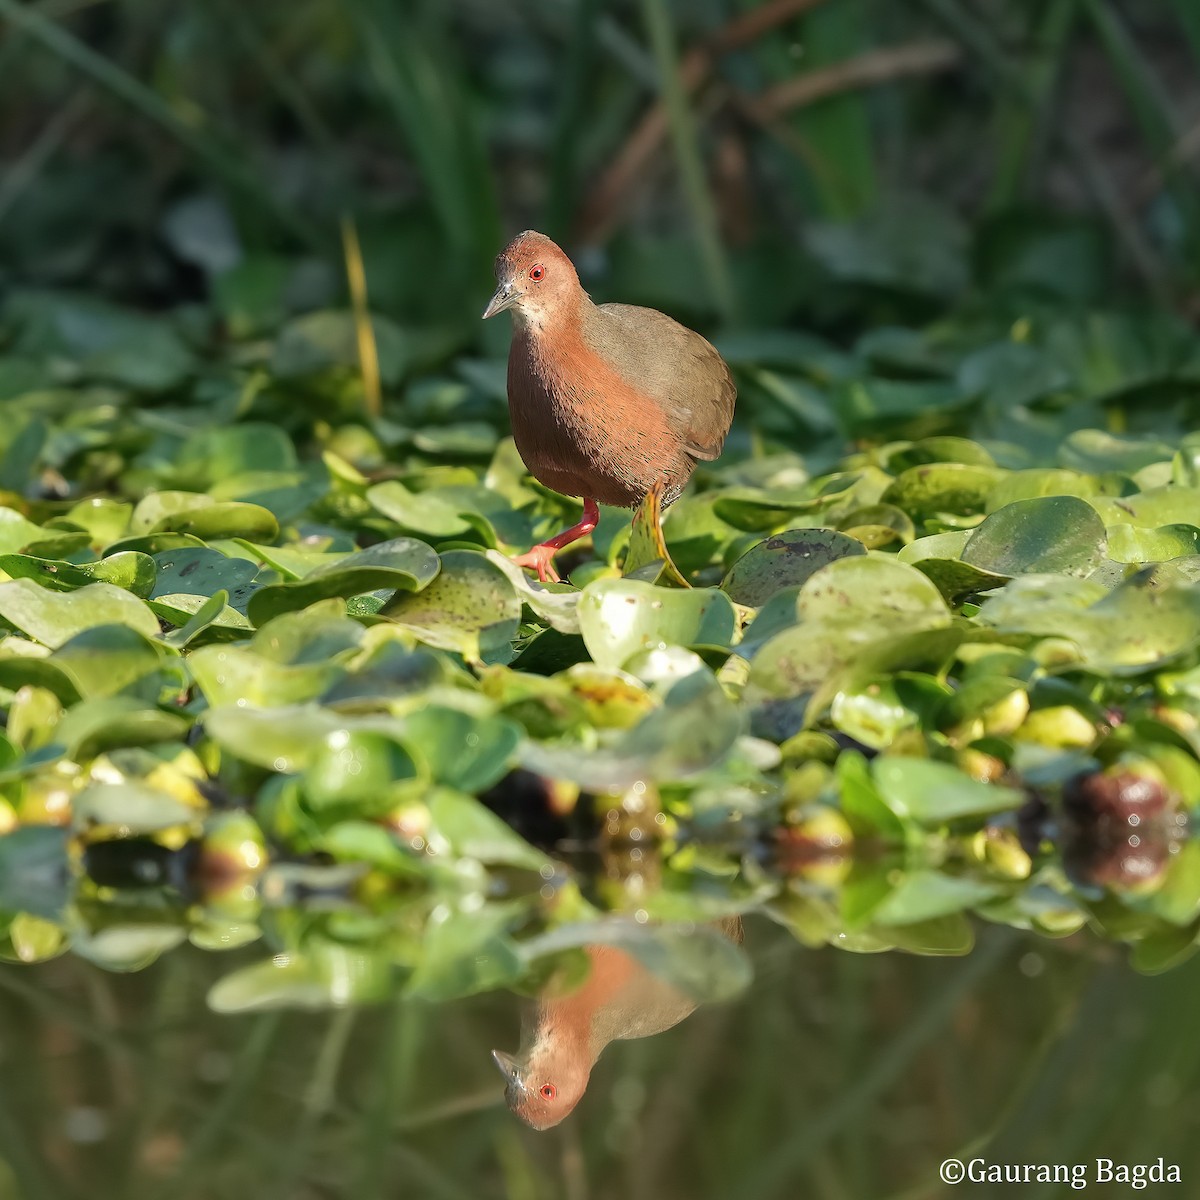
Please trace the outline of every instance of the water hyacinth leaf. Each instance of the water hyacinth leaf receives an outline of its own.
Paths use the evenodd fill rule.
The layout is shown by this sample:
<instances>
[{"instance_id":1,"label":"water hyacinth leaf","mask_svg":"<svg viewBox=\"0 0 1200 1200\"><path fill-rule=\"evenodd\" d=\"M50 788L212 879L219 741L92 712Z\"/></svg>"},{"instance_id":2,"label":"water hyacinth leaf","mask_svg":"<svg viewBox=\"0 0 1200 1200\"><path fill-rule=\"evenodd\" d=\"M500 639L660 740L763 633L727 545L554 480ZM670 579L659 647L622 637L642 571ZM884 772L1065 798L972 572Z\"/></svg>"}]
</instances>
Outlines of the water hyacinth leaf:
<instances>
[{"instance_id":1,"label":"water hyacinth leaf","mask_svg":"<svg viewBox=\"0 0 1200 1200\"><path fill-rule=\"evenodd\" d=\"M212 599L196 595L185 595L175 594L149 600L147 604L161 621L178 629L190 625L199 614L208 610ZM223 639L251 632L253 627L243 613L226 603L212 616L206 619L206 628L211 628ZM222 589L218 594L228 596Z\"/></svg>"},{"instance_id":2,"label":"water hyacinth leaf","mask_svg":"<svg viewBox=\"0 0 1200 1200\"><path fill-rule=\"evenodd\" d=\"M205 490L215 483L235 476L252 472L286 472L294 470L298 464L295 448L286 432L271 423L250 421L227 427L204 428L191 435L181 447L173 465L174 472L181 481L185 479L197 490Z\"/></svg>"},{"instance_id":3,"label":"water hyacinth leaf","mask_svg":"<svg viewBox=\"0 0 1200 1200\"><path fill-rule=\"evenodd\" d=\"M784 489L728 488L717 494L713 502L713 511L717 517L736 529L751 532L759 532L775 529L799 514L817 513L830 503L830 495L814 497L797 489ZM842 490L849 491L851 485L847 480Z\"/></svg>"},{"instance_id":4,"label":"water hyacinth leaf","mask_svg":"<svg viewBox=\"0 0 1200 1200\"><path fill-rule=\"evenodd\" d=\"M974 930L968 918L962 912L955 912L939 917L932 918L913 923L888 927L888 933L895 947L910 954L926 956L962 956L970 953L974 945Z\"/></svg>"},{"instance_id":5,"label":"water hyacinth leaf","mask_svg":"<svg viewBox=\"0 0 1200 1200\"><path fill-rule=\"evenodd\" d=\"M228 477L210 488L209 493L217 502L238 501L264 508L273 513L281 525L298 520L330 492L330 481L323 469L313 464L309 464L303 469L284 472L251 472Z\"/></svg>"},{"instance_id":6,"label":"water hyacinth leaf","mask_svg":"<svg viewBox=\"0 0 1200 1200\"><path fill-rule=\"evenodd\" d=\"M436 873L431 859L416 853L401 844L394 833L382 825L372 821L351 819L340 821L322 833L317 843L318 849L340 863L365 864L396 878L423 880Z\"/></svg>"},{"instance_id":7,"label":"water hyacinth leaf","mask_svg":"<svg viewBox=\"0 0 1200 1200\"><path fill-rule=\"evenodd\" d=\"M304 791L314 809L337 805L362 805L386 807L390 790L398 782L416 779L422 774L412 753L397 738L371 730L338 729L328 734L315 748L304 771Z\"/></svg>"},{"instance_id":8,"label":"water hyacinth leaf","mask_svg":"<svg viewBox=\"0 0 1200 1200\"><path fill-rule=\"evenodd\" d=\"M946 669L966 634L961 627L947 626L913 631L889 633L857 646L828 676L813 692L806 715L806 724L810 725L821 718L831 703L842 693L852 694L861 692L876 681L898 673L898 680L904 684L912 681L904 673L923 672L939 675ZM927 716L941 706L940 694L944 687L927 678L924 687L936 689L938 695L926 695L923 710Z\"/></svg>"},{"instance_id":9,"label":"water hyacinth leaf","mask_svg":"<svg viewBox=\"0 0 1200 1200\"><path fill-rule=\"evenodd\" d=\"M1118 436L1099 429L1081 429L1068 434L1058 449L1058 457L1063 466L1079 471L1097 474L1112 472L1131 475L1154 463L1171 461L1173 450L1167 443L1155 440L1141 440Z\"/></svg>"},{"instance_id":10,"label":"water hyacinth leaf","mask_svg":"<svg viewBox=\"0 0 1200 1200\"><path fill-rule=\"evenodd\" d=\"M154 554L157 576L151 598L167 600L185 596L210 597L220 589L227 593L231 608L244 612L260 571L254 564L238 558L231 558L208 547L190 545Z\"/></svg>"},{"instance_id":11,"label":"water hyacinth leaf","mask_svg":"<svg viewBox=\"0 0 1200 1200\"><path fill-rule=\"evenodd\" d=\"M915 526L906 513L892 505L876 504L855 509L840 518L839 527L842 531L862 542L871 550L896 542L906 545L915 538Z\"/></svg>"},{"instance_id":12,"label":"water hyacinth leaf","mask_svg":"<svg viewBox=\"0 0 1200 1200\"><path fill-rule=\"evenodd\" d=\"M875 838L894 843L903 843L906 836L906 827L895 811L883 802L873 781L867 759L858 751L846 751L839 756L835 768L840 806L856 838Z\"/></svg>"},{"instance_id":13,"label":"water hyacinth leaf","mask_svg":"<svg viewBox=\"0 0 1200 1200\"><path fill-rule=\"evenodd\" d=\"M1133 674L1189 653L1200 645L1200 588L1187 585L1155 586L1152 569L1147 569L1128 580L1099 600L1086 612L1073 633L1064 633L1080 645L1086 663L1091 669L1116 675Z\"/></svg>"},{"instance_id":14,"label":"water hyacinth leaf","mask_svg":"<svg viewBox=\"0 0 1200 1200\"><path fill-rule=\"evenodd\" d=\"M0 960L24 963L35 963L47 961L65 952L70 947L67 932L60 924L25 912L19 912L7 923L7 930L0 930Z\"/></svg>"},{"instance_id":15,"label":"water hyacinth leaf","mask_svg":"<svg viewBox=\"0 0 1200 1200\"><path fill-rule=\"evenodd\" d=\"M822 529L798 529L771 536L752 548L735 563L723 581L722 588L735 603L751 607L760 607L782 589L803 584L821 567L839 558L866 554L866 549L858 540L843 533Z\"/></svg>"},{"instance_id":16,"label":"water hyacinth leaf","mask_svg":"<svg viewBox=\"0 0 1200 1200\"><path fill-rule=\"evenodd\" d=\"M490 865L506 865L540 872L551 865L551 860L519 836L513 829L474 798L446 788L440 788L433 793L428 802L433 834L442 839L455 854Z\"/></svg>"},{"instance_id":17,"label":"water hyacinth leaf","mask_svg":"<svg viewBox=\"0 0 1200 1200\"><path fill-rule=\"evenodd\" d=\"M260 563L273 570L285 581L301 579L319 568L337 563L355 551L328 549L321 550L305 548L294 545L266 546L250 542L244 539L233 539L234 543L244 551L250 560Z\"/></svg>"},{"instance_id":18,"label":"water hyacinth leaf","mask_svg":"<svg viewBox=\"0 0 1200 1200\"><path fill-rule=\"evenodd\" d=\"M1095 476L1059 468L1039 468L1014 471L1003 478L992 490L988 496L986 506L990 513L1018 501L1055 496L1087 497L1104 494L1106 490L1101 480Z\"/></svg>"},{"instance_id":19,"label":"water hyacinth leaf","mask_svg":"<svg viewBox=\"0 0 1200 1200\"><path fill-rule=\"evenodd\" d=\"M67 903L71 872L67 853L68 831L64 828L45 825L26 825L0 837L0 911L24 911L50 920L59 916Z\"/></svg>"},{"instance_id":20,"label":"water hyacinth leaf","mask_svg":"<svg viewBox=\"0 0 1200 1200\"><path fill-rule=\"evenodd\" d=\"M15 578L29 578L52 590L67 591L95 582L105 582L121 588L143 599L150 596L154 587L156 574L155 563L148 555L134 552L121 552L93 563L76 564L34 557L29 555L5 554L0 556L0 570Z\"/></svg>"},{"instance_id":21,"label":"water hyacinth leaf","mask_svg":"<svg viewBox=\"0 0 1200 1200\"><path fill-rule=\"evenodd\" d=\"M576 634L580 631L578 612L579 592L566 584L541 584L527 572L514 564L512 560L494 549L486 551L487 560L500 569L512 584L524 604L551 628L561 633Z\"/></svg>"},{"instance_id":22,"label":"water hyacinth leaf","mask_svg":"<svg viewBox=\"0 0 1200 1200\"><path fill-rule=\"evenodd\" d=\"M656 486L646 494L633 516L629 542L621 574L673 587L690 587L673 561L665 541L662 520L661 490Z\"/></svg>"},{"instance_id":23,"label":"water hyacinth leaf","mask_svg":"<svg viewBox=\"0 0 1200 1200\"><path fill-rule=\"evenodd\" d=\"M728 756L743 731L743 717L708 670L702 670L671 685L661 707L651 710L626 733L608 745L592 750L561 744L523 743L519 757L522 766L547 777L571 781L593 790L620 790L644 781L683 779L718 765Z\"/></svg>"},{"instance_id":24,"label":"water hyacinth leaf","mask_svg":"<svg viewBox=\"0 0 1200 1200\"><path fill-rule=\"evenodd\" d=\"M1082 612L1108 595L1108 589L1101 583L1068 576L1022 576L1006 584L1003 589L984 601L979 615L981 623L1006 633L1029 634L1070 638L1080 630Z\"/></svg>"},{"instance_id":25,"label":"water hyacinth leaf","mask_svg":"<svg viewBox=\"0 0 1200 1200\"><path fill-rule=\"evenodd\" d=\"M1129 524L1115 524L1108 527L1108 556L1118 563L1135 564L1157 563L1200 553L1200 529L1194 525L1176 524L1150 529Z\"/></svg>"},{"instance_id":26,"label":"water hyacinth leaf","mask_svg":"<svg viewBox=\"0 0 1200 1200\"><path fill-rule=\"evenodd\" d=\"M293 772L304 768L327 736L345 727L346 722L332 711L310 704L262 710L234 705L213 708L202 717L207 734L224 749L247 762L280 772Z\"/></svg>"},{"instance_id":27,"label":"water hyacinth leaf","mask_svg":"<svg viewBox=\"0 0 1200 1200\"><path fill-rule=\"evenodd\" d=\"M181 650L193 641L218 620L227 609L229 596L225 590L219 588L213 595L204 601L184 624L161 637L163 643L175 649Z\"/></svg>"},{"instance_id":28,"label":"water hyacinth leaf","mask_svg":"<svg viewBox=\"0 0 1200 1200\"><path fill-rule=\"evenodd\" d=\"M922 870L906 874L874 913L872 917L873 922L880 925L910 925L960 912L987 901L998 893L995 886L933 870Z\"/></svg>"},{"instance_id":29,"label":"water hyacinth leaf","mask_svg":"<svg viewBox=\"0 0 1200 1200\"><path fill-rule=\"evenodd\" d=\"M661 588L645 582L625 579L602 579L586 586L579 600L580 630L591 657L598 665L617 668L635 654L664 645L703 646L727 646L732 640L736 624L734 607L726 594L716 589L681 590Z\"/></svg>"},{"instance_id":30,"label":"water hyacinth leaf","mask_svg":"<svg viewBox=\"0 0 1200 1200\"><path fill-rule=\"evenodd\" d=\"M361 625L345 615L344 605L336 599L314 604L302 612L282 614L257 631L249 644L256 654L281 665L303 665L345 661L363 645L366 636Z\"/></svg>"},{"instance_id":31,"label":"water hyacinth leaf","mask_svg":"<svg viewBox=\"0 0 1200 1200\"><path fill-rule=\"evenodd\" d=\"M57 648L85 630L103 625L118 624L125 625L151 639L159 633L158 621L144 602L122 589L106 583L93 583L71 592L61 593L51 592L26 578L0 583L0 617L32 639L52 648Z\"/></svg>"},{"instance_id":32,"label":"water hyacinth leaf","mask_svg":"<svg viewBox=\"0 0 1200 1200\"><path fill-rule=\"evenodd\" d=\"M1105 526L1091 505L1084 500L1070 496L1048 496L1043 498L1016 501L990 514L973 532L962 551L963 562L994 574L1007 576L1052 573L1085 577L1099 565L1108 547Z\"/></svg>"},{"instance_id":33,"label":"water hyacinth leaf","mask_svg":"<svg viewBox=\"0 0 1200 1200\"><path fill-rule=\"evenodd\" d=\"M508 719L497 716L476 716L460 710L434 704L428 705L409 714L404 719L405 736L429 767L435 781L462 792L475 794L486 790L508 772L513 755L522 738L520 727Z\"/></svg>"},{"instance_id":34,"label":"water hyacinth leaf","mask_svg":"<svg viewBox=\"0 0 1200 1200\"><path fill-rule=\"evenodd\" d=\"M116 694L158 669L163 661L161 651L149 640L136 630L120 625L104 625L83 631L60 646L51 656L50 661L67 675L83 697L102 697Z\"/></svg>"},{"instance_id":35,"label":"water hyacinth leaf","mask_svg":"<svg viewBox=\"0 0 1200 1200\"><path fill-rule=\"evenodd\" d=\"M30 522L19 513L10 508L0 507L0 553L11 554L19 553L31 543L44 539L48 535L48 531Z\"/></svg>"},{"instance_id":36,"label":"water hyacinth leaf","mask_svg":"<svg viewBox=\"0 0 1200 1200\"><path fill-rule=\"evenodd\" d=\"M147 535L170 533L193 536L202 540L242 537L252 541L272 541L278 536L279 526L275 515L261 506L239 502L219 502L206 494L178 491L164 491L151 494L138 503L130 520L130 534Z\"/></svg>"},{"instance_id":37,"label":"water hyacinth leaf","mask_svg":"<svg viewBox=\"0 0 1200 1200\"><path fill-rule=\"evenodd\" d=\"M349 311L325 310L308 313L292 319L283 327L275 344L271 364L271 371L284 379L311 375L334 368L357 369L359 361L357 335L354 317ZM415 351L408 334L388 318L372 312L371 322L378 355L381 381L390 386L398 383Z\"/></svg>"},{"instance_id":38,"label":"water hyacinth leaf","mask_svg":"<svg viewBox=\"0 0 1200 1200\"><path fill-rule=\"evenodd\" d=\"M861 641L842 636L842 626L833 629L821 622L807 622L788 628L761 644L754 654L749 681L753 695L779 699L803 696L813 693L841 667L853 658L858 646L870 639L865 635Z\"/></svg>"},{"instance_id":39,"label":"water hyacinth leaf","mask_svg":"<svg viewBox=\"0 0 1200 1200\"><path fill-rule=\"evenodd\" d=\"M334 683L344 675L344 669L334 662L319 662L295 665L275 662L249 648L235 645L212 645L195 649L188 658L188 666L197 685L212 708L230 705L252 705L259 708L286 707L317 699Z\"/></svg>"},{"instance_id":40,"label":"water hyacinth leaf","mask_svg":"<svg viewBox=\"0 0 1200 1200\"><path fill-rule=\"evenodd\" d=\"M25 654L0 653L0 685L14 692L23 687L29 687L45 689L54 695L63 706L75 705L81 698L77 688L69 676L62 669L45 657L35 657Z\"/></svg>"},{"instance_id":41,"label":"water hyacinth leaf","mask_svg":"<svg viewBox=\"0 0 1200 1200\"><path fill-rule=\"evenodd\" d=\"M362 948L315 938L307 942L303 953L280 953L265 961L240 968L218 981L208 992L207 1003L214 1012L226 1014L265 1011L284 1008L311 1010L333 1009L380 1001L390 993L393 973L388 958L377 948Z\"/></svg>"},{"instance_id":42,"label":"water hyacinth leaf","mask_svg":"<svg viewBox=\"0 0 1200 1200\"><path fill-rule=\"evenodd\" d=\"M878 679L856 690L840 689L832 700L830 718L836 729L863 745L876 749L886 749L903 730L917 727L920 722L919 714L907 706L900 698L893 682L886 679Z\"/></svg>"},{"instance_id":43,"label":"water hyacinth leaf","mask_svg":"<svg viewBox=\"0 0 1200 1200\"><path fill-rule=\"evenodd\" d=\"M853 556L839 559L818 570L802 587L797 600L797 610L801 620L856 627L852 640L866 640L858 636L865 630L901 629L908 631L941 627L950 624L950 615L942 596L928 578L913 567L889 557Z\"/></svg>"},{"instance_id":44,"label":"water hyacinth leaf","mask_svg":"<svg viewBox=\"0 0 1200 1200\"><path fill-rule=\"evenodd\" d=\"M520 626L521 599L505 573L481 553L455 549L441 555L441 572L422 590L413 594L401 592L383 609L383 615L413 632L420 640L433 647L458 652L471 661L502 663L511 661L514 653L512 645Z\"/></svg>"},{"instance_id":45,"label":"water hyacinth leaf","mask_svg":"<svg viewBox=\"0 0 1200 1200\"><path fill-rule=\"evenodd\" d=\"M366 497L371 506L406 531L434 539L460 538L471 533L474 525L459 511L459 506L444 498L435 491L425 492L412 492L397 480L390 480L367 489Z\"/></svg>"},{"instance_id":46,"label":"water hyacinth leaf","mask_svg":"<svg viewBox=\"0 0 1200 1200\"><path fill-rule=\"evenodd\" d=\"M1009 576L995 574L959 560L942 559L934 557L918 559L914 564L918 570L929 578L949 604L956 605L973 596L994 590L1008 581Z\"/></svg>"},{"instance_id":47,"label":"water hyacinth leaf","mask_svg":"<svg viewBox=\"0 0 1200 1200\"><path fill-rule=\"evenodd\" d=\"M156 832L196 820L200 814L198 810L165 793L139 783L128 781L120 784L97 783L91 784L74 797L72 804L72 825L77 830L87 832L93 826L116 826L124 836Z\"/></svg>"},{"instance_id":48,"label":"water hyacinth leaf","mask_svg":"<svg viewBox=\"0 0 1200 1200\"><path fill-rule=\"evenodd\" d=\"M909 819L925 825L937 825L962 819L1018 809L1025 802L1024 794L1017 789L978 782L951 765L925 759L882 755L871 763L872 777L882 799L902 820Z\"/></svg>"},{"instance_id":49,"label":"water hyacinth leaf","mask_svg":"<svg viewBox=\"0 0 1200 1200\"><path fill-rule=\"evenodd\" d=\"M608 946L628 954L644 966L654 976L672 986L698 1004L723 1002L739 995L749 984L753 975L748 958L727 933L708 925L643 924L622 917L606 917L595 920L561 925L520 943L521 958L531 964L544 957L591 946ZM721 923L732 931L736 922L728 921Z\"/></svg>"},{"instance_id":50,"label":"water hyacinth leaf","mask_svg":"<svg viewBox=\"0 0 1200 1200\"><path fill-rule=\"evenodd\" d=\"M70 708L59 722L55 730L55 741L64 747L68 755L76 761L86 760L106 751L126 747L149 746L157 743L178 741L186 736L191 723L186 716L149 705L143 701L131 696L112 696L90 700Z\"/></svg>"},{"instance_id":51,"label":"water hyacinth leaf","mask_svg":"<svg viewBox=\"0 0 1200 1200\"><path fill-rule=\"evenodd\" d=\"M795 626L799 620L796 606L800 588L795 587L784 589L777 593L755 614L751 616L743 630L741 639L732 647L734 654L748 659L753 657L759 648L777 634Z\"/></svg>"},{"instance_id":52,"label":"water hyacinth leaf","mask_svg":"<svg viewBox=\"0 0 1200 1200\"><path fill-rule=\"evenodd\" d=\"M145 969L163 955L185 941L188 934L184 928L146 921L142 923L126 923L109 925L94 931L74 927L71 931L71 952L109 971L118 972L133 972Z\"/></svg>"},{"instance_id":53,"label":"water hyacinth leaf","mask_svg":"<svg viewBox=\"0 0 1200 1200\"><path fill-rule=\"evenodd\" d=\"M507 904L467 910L442 906L429 917L422 934L421 956L405 987L406 994L430 1001L444 1001L513 984L522 976L524 965L516 945L507 932L520 910L519 905Z\"/></svg>"},{"instance_id":54,"label":"water hyacinth leaf","mask_svg":"<svg viewBox=\"0 0 1200 1200\"><path fill-rule=\"evenodd\" d=\"M1154 894L1152 904L1154 912L1165 920L1177 926L1189 926L1200 914L1200 842L1190 838L1171 859L1164 882Z\"/></svg>"},{"instance_id":55,"label":"water hyacinth leaf","mask_svg":"<svg viewBox=\"0 0 1200 1200\"><path fill-rule=\"evenodd\" d=\"M130 503L105 497L93 497L76 503L65 515L65 521L73 527L81 528L89 532L94 547L102 549L117 541L127 530L134 506Z\"/></svg>"},{"instance_id":56,"label":"water hyacinth leaf","mask_svg":"<svg viewBox=\"0 0 1200 1200\"><path fill-rule=\"evenodd\" d=\"M1184 436L1172 458L1172 482L1180 487L1195 488L1200 487L1200 436L1195 431Z\"/></svg>"},{"instance_id":57,"label":"water hyacinth leaf","mask_svg":"<svg viewBox=\"0 0 1200 1200\"><path fill-rule=\"evenodd\" d=\"M980 465L953 463L934 463L911 468L900 475L887 489L881 498L883 502L894 505L907 512L914 521L936 517L940 514L970 515L983 512L989 495L1004 476L1000 469Z\"/></svg>"},{"instance_id":58,"label":"water hyacinth leaf","mask_svg":"<svg viewBox=\"0 0 1200 1200\"><path fill-rule=\"evenodd\" d=\"M1106 525L1129 524L1145 528L1182 524L1200 527L1200 488L1171 486L1144 491L1136 495L1117 497L1095 497L1090 500Z\"/></svg>"},{"instance_id":59,"label":"water hyacinth leaf","mask_svg":"<svg viewBox=\"0 0 1200 1200\"><path fill-rule=\"evenodd\" d=\"M891 379L880 376L870 376L845 382L834 393L840 420L847 433L853 436L884 428L893 428L909 419L940 412L950 412L965 407L969 402L953 384L940 381L915 381Z\"/></svg>"}]
</instances>

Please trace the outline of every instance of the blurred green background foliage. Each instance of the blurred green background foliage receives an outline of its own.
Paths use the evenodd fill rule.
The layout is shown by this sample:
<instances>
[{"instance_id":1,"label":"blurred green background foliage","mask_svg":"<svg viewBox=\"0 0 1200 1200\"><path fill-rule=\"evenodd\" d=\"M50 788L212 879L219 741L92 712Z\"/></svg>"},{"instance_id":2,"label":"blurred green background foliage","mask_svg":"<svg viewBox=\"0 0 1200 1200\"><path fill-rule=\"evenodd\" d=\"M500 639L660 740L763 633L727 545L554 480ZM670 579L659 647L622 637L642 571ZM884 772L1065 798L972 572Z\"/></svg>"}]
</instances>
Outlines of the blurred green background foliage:
<instances>
[{"instance_id":1,"label":"blurred green background foliage","mask_svg":"<svg viewBox=\"0 0 1200 1200\"><path fill-rule=\"evenodd\" d=\"M832 332L861 319L864 288L879 318L926 316L976 290L1093 304L1114 291L1191 303L1197 275L1200 14L1191 0L1046 0L765 0L571 0L450 0L155 3L151 0L0 0L0 281L85 288L144 305L214 297L235 336L266 327L284 311L335 301L342 289L340 218L355 217L374 310L470 341L495 251L516 228L539 227L570 248L597 294L659 305L695 322L762 326L797 321Z\"/></svg>"}]
</instances>

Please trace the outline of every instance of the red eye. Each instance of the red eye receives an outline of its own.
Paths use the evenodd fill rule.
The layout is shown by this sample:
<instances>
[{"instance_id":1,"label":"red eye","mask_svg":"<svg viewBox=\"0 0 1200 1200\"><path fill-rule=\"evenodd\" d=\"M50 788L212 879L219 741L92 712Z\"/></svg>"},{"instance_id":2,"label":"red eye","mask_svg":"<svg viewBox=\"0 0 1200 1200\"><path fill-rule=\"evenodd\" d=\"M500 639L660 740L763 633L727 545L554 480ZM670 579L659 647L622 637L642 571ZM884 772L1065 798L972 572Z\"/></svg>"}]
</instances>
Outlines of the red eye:
<instances>
[{"instance_id":1,"label":"red eye","mask_svg":"<svg viewBox=\"0 0 1200 1200\"><path fill-rule=\"evenodd\" d=\"M555 1099L557 1093L554 1085L550 1083L544 1083L539 1090L543 1098L549 1101Z\"/></svg>"},{"instance_id":2,"label":"red eye","mask_svg":"<svg viewBox=\"0 0 1200 1200\"><path fill-rule=\"evenodd\" d=\"M540 264L533 266L529 272L529 278L534 281L537 282L542 280L545 274L545 268Z\"/></svg>"}]
</instances>

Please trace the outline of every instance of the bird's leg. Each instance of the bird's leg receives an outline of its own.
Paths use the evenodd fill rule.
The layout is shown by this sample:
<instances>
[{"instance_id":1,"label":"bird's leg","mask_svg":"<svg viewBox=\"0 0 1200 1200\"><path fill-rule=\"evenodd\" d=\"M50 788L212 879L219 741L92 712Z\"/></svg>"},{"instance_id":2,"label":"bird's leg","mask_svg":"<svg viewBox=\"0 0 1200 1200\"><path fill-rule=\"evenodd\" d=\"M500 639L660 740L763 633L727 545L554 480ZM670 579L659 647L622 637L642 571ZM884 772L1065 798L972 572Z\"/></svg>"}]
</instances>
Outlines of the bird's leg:
<instances>
[{"instance_id":1,"label":"bird's leg","mask_svg":"<svg viewBox=\"0 0 1200 1200\"><path fill-rule=\"evenodd\" d=\"M518 566L533 568L541 582L559 582L560 578L553 565L554 555L560 550L582 538L595 529L600 517L597 502L591 499L585 499L582 519L575 525L535 546L527 553L514 557L512 561Z\"/></svg>"}]
</instances>

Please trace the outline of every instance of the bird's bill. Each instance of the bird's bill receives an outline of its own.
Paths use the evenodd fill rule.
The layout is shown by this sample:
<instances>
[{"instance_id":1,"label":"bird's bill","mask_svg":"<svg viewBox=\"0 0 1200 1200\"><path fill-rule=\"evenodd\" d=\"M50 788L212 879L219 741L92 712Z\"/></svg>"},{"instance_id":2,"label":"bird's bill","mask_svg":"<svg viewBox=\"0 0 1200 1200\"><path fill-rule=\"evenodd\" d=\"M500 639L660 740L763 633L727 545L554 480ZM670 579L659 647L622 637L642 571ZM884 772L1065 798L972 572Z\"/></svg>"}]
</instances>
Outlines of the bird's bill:
<instances>
[{"instance_id":1,"label":"bird's bill","mask_svg":"<svg viewBox=\"0 0 1200 1200\"><path fill-rule=\"evenodd\" d=\"M509 282L500 285L488 304L482 315L482 319L487 319L501 312L511 308L520 301L521 293Z\"/></svg>"},{"instance_id":2,"label":"bird's bill","mask_svg":"<svg viewBox=\"0 0 1200 1200\"><path fill-rule=\"evenodd\" d=\"M492 1056L497 1066L509 1085L513 1085L524 1090L523 1069L521 1064L511 1056L499 1050L492 1050Z\"/></svg>"}]
</instances>

